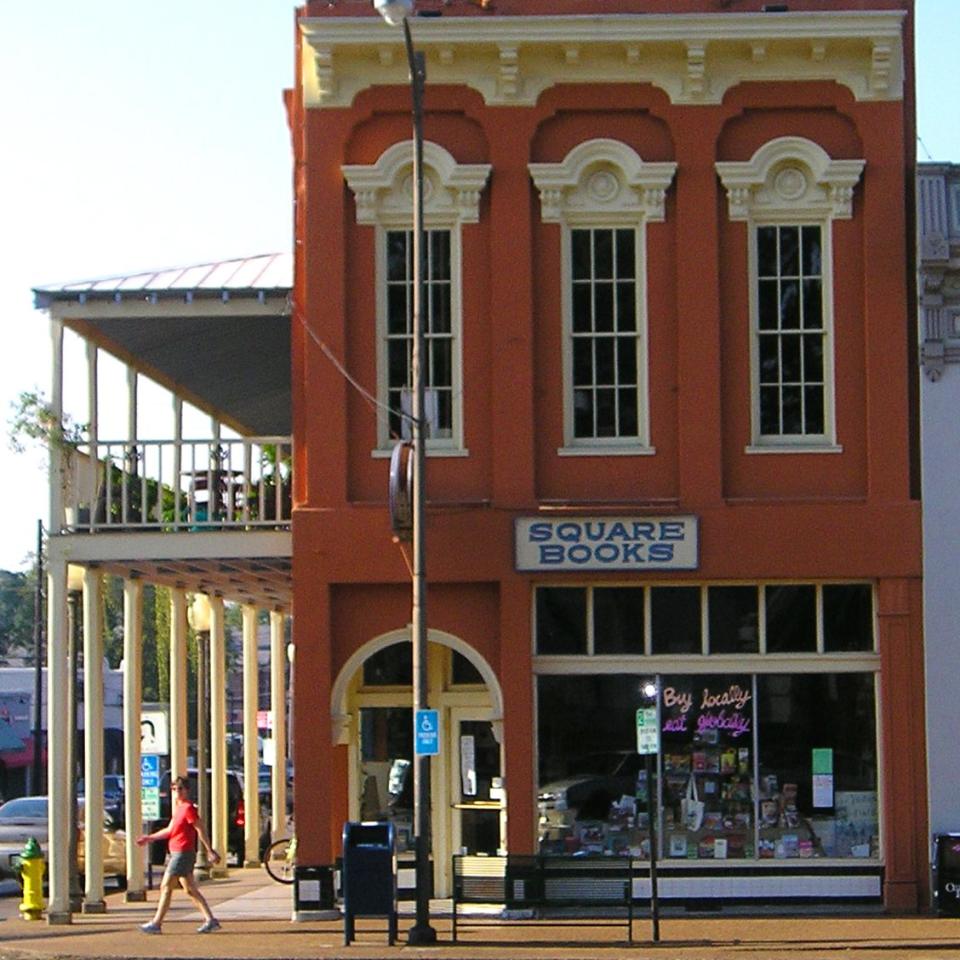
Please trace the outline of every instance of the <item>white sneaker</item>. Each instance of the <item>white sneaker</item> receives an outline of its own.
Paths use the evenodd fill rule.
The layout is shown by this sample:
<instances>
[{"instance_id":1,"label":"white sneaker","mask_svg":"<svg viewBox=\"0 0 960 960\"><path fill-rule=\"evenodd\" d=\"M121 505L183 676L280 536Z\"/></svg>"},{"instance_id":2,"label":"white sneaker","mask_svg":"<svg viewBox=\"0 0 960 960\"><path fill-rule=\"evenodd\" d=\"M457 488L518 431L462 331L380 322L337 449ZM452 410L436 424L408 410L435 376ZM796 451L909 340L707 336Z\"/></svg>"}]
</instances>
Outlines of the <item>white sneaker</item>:
<instances>
[{"instance_id":1,"label":"white sneaker","mask_svg":"<svg viewBox=\"0 0 960 960\"><path fill-rule=\"evenodd\" d=\"M152 921L143 924L139 926L140 931L147 934L161 934L162 930L160 925Z\"/></svg>"},{"instance_id":2,"label":"white sneaker","mask_svg":"<svg viewBox=\"0 0 960 960\"><path fill-rule=\"evenodd\" d=\"M215 918L210 919L197 928L197 933L209 933L220 929L221 925L219 921Z\"/></svg>"}]
</instances>

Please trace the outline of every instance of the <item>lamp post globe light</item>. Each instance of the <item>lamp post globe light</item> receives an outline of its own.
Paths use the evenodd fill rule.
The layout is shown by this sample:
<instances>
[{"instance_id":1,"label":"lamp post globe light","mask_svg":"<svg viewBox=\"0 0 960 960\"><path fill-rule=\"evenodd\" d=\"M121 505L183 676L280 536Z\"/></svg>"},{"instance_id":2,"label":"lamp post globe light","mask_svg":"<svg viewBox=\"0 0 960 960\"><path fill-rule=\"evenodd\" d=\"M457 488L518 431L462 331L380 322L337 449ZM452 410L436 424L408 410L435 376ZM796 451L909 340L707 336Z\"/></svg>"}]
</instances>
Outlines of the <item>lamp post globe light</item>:
<instances>
[{"instance_id":1,"label":"lamp post globe light","mask_svg":"<svg viewBox=\"0 0 960 960\"><path fill-rule=\"evenodd\" d=\"M422 102L426 73L424 53L414 50L408 19L413 12L414 0L373 0L374 7L391 26L402 26L410 76L413 130L413 188L412 275L413 341L410 376L412 397L411 420L411 467L412 607L413 715L428 707L427 671L425 509L425 386L423 377L424 327L425 236L423 198L423 115ZM414 826L416 889L416 919L407 936L411 946L436 942L436 931L430 926L429 899L432 881L429 856L431 811L430 798L430 756L414 754Z\"/></svg>"}]
</instances>

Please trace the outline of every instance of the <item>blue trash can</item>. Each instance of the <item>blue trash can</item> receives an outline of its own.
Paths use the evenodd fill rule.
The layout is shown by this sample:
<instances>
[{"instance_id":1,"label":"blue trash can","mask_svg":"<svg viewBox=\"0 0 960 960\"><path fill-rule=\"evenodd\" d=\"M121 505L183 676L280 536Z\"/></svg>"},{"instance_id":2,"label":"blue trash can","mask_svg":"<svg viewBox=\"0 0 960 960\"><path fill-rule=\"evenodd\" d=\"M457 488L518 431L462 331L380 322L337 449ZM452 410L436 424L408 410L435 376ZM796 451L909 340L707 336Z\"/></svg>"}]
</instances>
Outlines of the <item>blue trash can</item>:
<instances>
[{"instance_id":1,"label":"blue trash can","mask_svg":"<svg viewBox=\"0 0 960 960\"><path fill-rule=\"evenodd\" d=\"M362 822L347 822L343 829L342 885L344 920L344 944L349 945L355 937L355 917L385 917L388 922L388 945L393 945L397 937L397 866L394 827L390 822L366 821Z\"/></svg>"}]
</instances>

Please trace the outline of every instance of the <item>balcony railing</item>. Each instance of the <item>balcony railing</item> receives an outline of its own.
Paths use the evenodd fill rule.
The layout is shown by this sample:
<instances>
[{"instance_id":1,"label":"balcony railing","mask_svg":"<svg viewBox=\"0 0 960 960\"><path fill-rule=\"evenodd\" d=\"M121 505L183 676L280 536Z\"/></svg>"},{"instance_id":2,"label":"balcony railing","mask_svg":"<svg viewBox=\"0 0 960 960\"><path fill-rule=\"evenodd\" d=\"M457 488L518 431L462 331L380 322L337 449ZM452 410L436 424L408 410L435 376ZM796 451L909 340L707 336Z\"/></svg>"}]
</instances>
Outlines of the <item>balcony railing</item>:
<instances>
[{"instance_id":1,"label":"balcony railing","mask_svg":"<svg viewBox=\"0 0 960 960\"><path fill-rule=\"evenodd\" d=\"M92 531L148 530L177 532L287 527L291 518L291 437L273 436L235 439L107 441L63 451L61 460L64 512L63 529L69 532Z\"/></svg>"}]
</instances>

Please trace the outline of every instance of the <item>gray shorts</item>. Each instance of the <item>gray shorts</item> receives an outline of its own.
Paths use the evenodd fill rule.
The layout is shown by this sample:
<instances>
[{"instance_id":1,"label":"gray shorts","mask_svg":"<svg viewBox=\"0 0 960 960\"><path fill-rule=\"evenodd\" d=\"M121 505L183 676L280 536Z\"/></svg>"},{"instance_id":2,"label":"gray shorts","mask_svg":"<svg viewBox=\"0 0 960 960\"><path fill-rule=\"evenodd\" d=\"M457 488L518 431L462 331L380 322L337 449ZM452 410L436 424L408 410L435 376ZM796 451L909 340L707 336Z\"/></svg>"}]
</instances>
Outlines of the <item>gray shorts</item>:
<instances>
[{"instance_id":1,"label":"gray shorts","mask_svg":"<svg viewBox=\"0 0 960 960\"><path fill-rule=\"evenodd\" d=\"M195 851L178 851L170 854L165 870L165 874L177 877L189 876L193 873L197 856Z\"/></svg>"}]
</instances>

